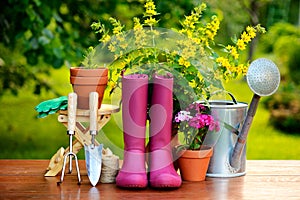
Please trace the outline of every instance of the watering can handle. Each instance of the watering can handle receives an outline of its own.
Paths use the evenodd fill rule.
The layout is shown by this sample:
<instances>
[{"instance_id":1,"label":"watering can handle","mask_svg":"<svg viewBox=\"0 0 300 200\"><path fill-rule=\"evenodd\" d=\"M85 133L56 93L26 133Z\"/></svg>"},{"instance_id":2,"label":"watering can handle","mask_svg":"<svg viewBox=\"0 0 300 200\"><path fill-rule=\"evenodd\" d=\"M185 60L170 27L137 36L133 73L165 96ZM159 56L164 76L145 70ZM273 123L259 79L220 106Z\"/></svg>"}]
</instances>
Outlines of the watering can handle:
<instances>
[{"instance_id":1,"label":"watering can handle","mask_svg":"<svg viewBox=\"0 0 300 200\"><path fill-rule=\"evenodd\" d=\"M237 104L237 102L235 98L232 93L231 93L227 91L221 90L217 90L219 91L216 91L210 95L212 96L219 93L223 92L227 92L225 93L228 94L231 98L234 104ZM208 98L207 100L209 100Z\"/></svg>"},{"instance_id":2,"label":"watering can handle","mask_svg":"<svg viewBox=\"0 0 300 200\"><path fill-rule=\"evenodd\" d=\"M237 102L234 96L232 96L234 95L229 92L225 92L233 99L231 100L235 103L233 104L237 104Z\"/></svg>"}]
</instances>

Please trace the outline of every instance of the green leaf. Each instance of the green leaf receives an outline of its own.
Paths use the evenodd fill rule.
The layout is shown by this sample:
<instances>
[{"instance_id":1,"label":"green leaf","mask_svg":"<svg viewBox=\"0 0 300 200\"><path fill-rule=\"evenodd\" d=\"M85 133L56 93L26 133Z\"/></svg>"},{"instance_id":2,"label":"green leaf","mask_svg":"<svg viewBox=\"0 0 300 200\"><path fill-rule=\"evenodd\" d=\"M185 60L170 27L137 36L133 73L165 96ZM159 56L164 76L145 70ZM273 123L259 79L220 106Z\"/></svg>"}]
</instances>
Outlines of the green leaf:
<instances>
[{"instance_id":1,"label":"green leaf","mask_svg":"<svg viewBox=\"0 0 300 200\"><path fill-rule=\"evenodd\" d=\"M46 36L42 36L38 38L38 40L39 44L44 45L51 43L50 42L50 41Z\"/></svg>"},{"instance_id":2,"label":"green leaf","mask_svg":"<svg viewBox=\"0 0 300 200\"><path fill-rule=\"evenodd\" d=\"M46 35L44 36L51 39L54 37L52 31L48 30L50 29L44 28L42 32L44 34L42 35Z\"/></svg>"}]
</instances>

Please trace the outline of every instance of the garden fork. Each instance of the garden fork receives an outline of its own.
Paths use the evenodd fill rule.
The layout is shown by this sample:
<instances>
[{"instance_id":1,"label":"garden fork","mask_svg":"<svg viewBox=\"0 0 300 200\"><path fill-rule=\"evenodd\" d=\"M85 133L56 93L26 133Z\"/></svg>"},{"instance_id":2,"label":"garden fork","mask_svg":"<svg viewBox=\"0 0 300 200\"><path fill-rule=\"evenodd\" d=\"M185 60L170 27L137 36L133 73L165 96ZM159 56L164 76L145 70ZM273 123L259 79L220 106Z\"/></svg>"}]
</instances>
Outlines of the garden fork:
<instances>
[{"instance_id":1,"label":"garden fork","mask_svg":"<svg viewBox=\"0 0 300 200\"><path fill-rule=\"evenodd\" d=\"M64 157L64 159L62 171L60 182L57 182L58 185L62 183L63 182L65 170L67 159L69 156L69 173L73 172L72 171L72 155L75 159L75 161L78 179L78 185L82 184L81 183L81 180L79 168L78 161L76 154L72 152L73 150L73 145L72 147L73 141L73 135L75 134L76 120L77 99L77 94L75 93L70 93L68 96L68 128L67 133L69 136L69 151Z\"/></svg>"}]
</instances>

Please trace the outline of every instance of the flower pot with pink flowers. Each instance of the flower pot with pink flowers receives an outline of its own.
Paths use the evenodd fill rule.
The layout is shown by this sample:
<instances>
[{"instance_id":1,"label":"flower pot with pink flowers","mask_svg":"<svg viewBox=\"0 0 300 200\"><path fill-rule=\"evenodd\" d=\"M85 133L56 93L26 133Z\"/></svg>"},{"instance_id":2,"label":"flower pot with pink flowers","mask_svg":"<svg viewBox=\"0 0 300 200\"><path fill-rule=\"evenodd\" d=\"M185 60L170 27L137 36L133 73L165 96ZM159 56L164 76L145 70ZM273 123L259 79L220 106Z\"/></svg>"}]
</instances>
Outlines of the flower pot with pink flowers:
<instances>
[{"instance_id":1,"label":"flower pot with pink flowers","mask_svg":"<svg viewBox=\"0 0 300 200\"><path fill-rule=\"evenodd\" d=\"M196 102L191 104L184 110L182 110L176 114L175 118L175 122L177 123L179 128L178 132L183 138L183 144L177 146L176 148L177 156L179 156L178 162L178 166L183 180L190 181L201 181L205 180L206 174L209 164L210 159L213 153L213 147L205 145L204 141L207 134L214 134L215 131L219 131L219 124L210 113L209 107L204 105Z\"/></svg>"}]
</instances>

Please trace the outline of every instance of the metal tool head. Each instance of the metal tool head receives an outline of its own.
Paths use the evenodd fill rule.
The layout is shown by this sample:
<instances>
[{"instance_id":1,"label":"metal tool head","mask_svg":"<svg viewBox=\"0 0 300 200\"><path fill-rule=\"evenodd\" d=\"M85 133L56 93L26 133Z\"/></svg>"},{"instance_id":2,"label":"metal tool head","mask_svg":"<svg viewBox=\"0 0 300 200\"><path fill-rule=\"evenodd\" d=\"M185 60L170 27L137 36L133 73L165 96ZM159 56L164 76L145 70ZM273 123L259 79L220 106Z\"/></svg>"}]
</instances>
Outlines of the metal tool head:
<instances>
[{"instance_id":1,"label":"metal tool head","mask_svg":"<svg viewBox=\"0 0 300 200\"><path fill-rule=\"evenodd\" d=\"M101 144L97 146L96 145L95 137L98 132L98 124L97 120L98 106L98 93L96 92L91 92L90 95L89 100L90 116L90 127L91 141L84 145L85 150L85 154L86 164L89 180L94 187L98 182L100 178L101 173L102 159L102 151L103 145Z\"/></svg>"},{"instance_id":2,"label":"metal tool head","mask_svg":"<svg viewBox=\"0 0 300 200\"><path fill-rule=\"evenodd\" d=\"M87 171L89 179L92 185L95 186L98 182L100 178L101 172L102 158L102 154L103 144L101 144L92 148L92 145L84 145L86 162Z\"/></svg>"},{"instance_id":3,"label":"metal tool head","mask_svg":"<svg viewBox=\"0 0 300 200\"><path fill-rule=\"evenodd\" d=\"M268 59L264 58L260 58L252 62L249 67L246 78L247 78L247 82L251 90L256 94L260 96L268 96L274 94L277 90L279 86L280 80L280 73L275 63Z\"/></svg>"}]
</instances>

